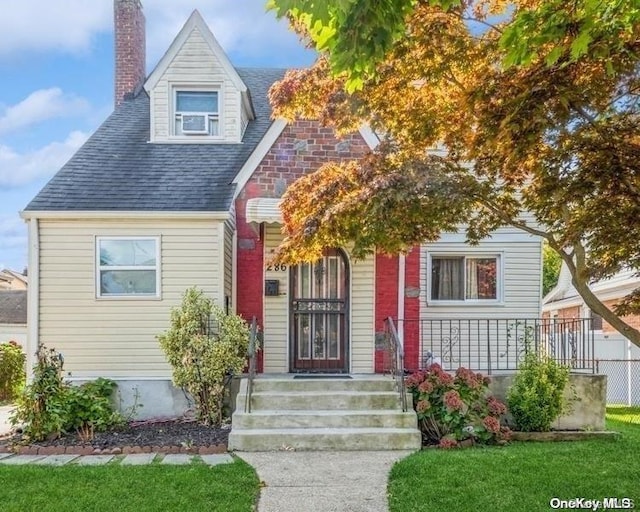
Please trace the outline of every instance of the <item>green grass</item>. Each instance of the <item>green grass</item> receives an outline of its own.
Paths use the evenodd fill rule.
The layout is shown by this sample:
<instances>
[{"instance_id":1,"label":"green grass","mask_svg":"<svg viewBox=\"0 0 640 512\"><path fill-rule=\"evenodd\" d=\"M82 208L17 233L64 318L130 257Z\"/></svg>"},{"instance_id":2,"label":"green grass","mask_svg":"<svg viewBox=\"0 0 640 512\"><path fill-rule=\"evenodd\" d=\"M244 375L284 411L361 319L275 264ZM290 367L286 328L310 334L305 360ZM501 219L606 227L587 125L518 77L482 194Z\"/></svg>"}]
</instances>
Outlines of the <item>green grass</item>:
<instances>
[{"instance_id":1,"label":"green grass","mask_svg":"<svg viewBox=\"0 0 640 512\"><path fill-rule=\"evenodd\" d=\"M514 443L505 447L452 450L424 450L396 463L391 472L388 486L390 512L421 512L446 511L457 512L495 510L514 512L550 511L550 498L570 499L574 498L599 499L606 497L626 497L634 499L636 508L640 506L640 427L609 420L608 428L624 434L615 440L596 440L576 442L536 443Z\"/></svg>"},{"instance_id":2,"label":"green grass","mask_svg":"<svg viewBox=\"0 0 640 512\"><path fill-rule=\"evenodd\" d=\"M244 462L238 460L234 463L210 467L201 463L184 466L164 466L156 464L145 466L128 466L110 465L98 467L77 466L47 467L33 465L19 466L0 465L0 509L4 512L73 512L77 511L106 512L147 512L184 511L247 512L253 510L259 490L257 477L254 470Z\"/></svg>"},{"instance_id":3,"label":"green grass","mask_svg":"<svg viewBox=\"0 0 640 512\"><path fill-rule=\"evenodd\" d=\"M608 405L606 408L606 415L607 419L628 423L640 424L640 406L634 406L630 407L625 405Z\"/></svg>"}]
</instances>

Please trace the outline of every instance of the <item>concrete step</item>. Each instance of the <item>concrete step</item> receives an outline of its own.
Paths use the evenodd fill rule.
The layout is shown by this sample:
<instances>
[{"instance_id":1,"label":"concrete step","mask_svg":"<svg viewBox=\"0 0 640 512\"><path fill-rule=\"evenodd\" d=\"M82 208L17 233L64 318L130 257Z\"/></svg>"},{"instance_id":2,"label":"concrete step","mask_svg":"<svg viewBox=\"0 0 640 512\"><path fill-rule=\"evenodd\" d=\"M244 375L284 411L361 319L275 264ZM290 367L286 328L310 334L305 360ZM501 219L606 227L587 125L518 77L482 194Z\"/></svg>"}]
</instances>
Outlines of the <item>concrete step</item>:
<instances>
[{"instance_id":1,"label":"concrete step","mask_svg":"<svg viewBox=\"0 0 640 512\"><path fill-rule=\"evenodd\" d=\"M421 448L421 439L420 432L414 428L303 428L277 429L240 429L234 427L229 435L228 446L230 450L245 451L274 451L278 450L323 451L352 450L416 450Z\"/></svg>"},{"instance_id":2,"label":"concrete step","mask_svg":"<svg viewBox=\"0 0 640 512\"><path fill-rule=\"evenodd\" d=\"M395 390L395 383L391 377L378 376L374 377L334 378L329 379L325 378L313 378L309 377L295 379L291 377L279 378L259 377L254 380L254 392L300 391L388 391L390 392Z\"/></svg>"},{"instance_id":3,"label":"concrete step","mask_svg":"<svg viewBox=\"0 0 640 512\"><path fill-rule=\"evenodd\" d=\"M388 409L392 410L402 408L398 392L385 391L379 392L337 391L327 392L305 391L281 391L279 392L254 392L252 396L252 411L265 410L277 411L288 410L378 410Z\"/></svg>"},{"instance_id":4,"label":"concrete step","mask_svg":"<svg viewBox=\"0 0 640 512\"><path fill-rule=\"evenodd\" d=\"M398 410L347 410L313 411L295 410L269 411L258 410L249 414L239 411L234 412L232 419L233 429L263 429L321 428L417 428L417 420L416 415L413 411L405 412Z\"/></svg>"}]
</instances>

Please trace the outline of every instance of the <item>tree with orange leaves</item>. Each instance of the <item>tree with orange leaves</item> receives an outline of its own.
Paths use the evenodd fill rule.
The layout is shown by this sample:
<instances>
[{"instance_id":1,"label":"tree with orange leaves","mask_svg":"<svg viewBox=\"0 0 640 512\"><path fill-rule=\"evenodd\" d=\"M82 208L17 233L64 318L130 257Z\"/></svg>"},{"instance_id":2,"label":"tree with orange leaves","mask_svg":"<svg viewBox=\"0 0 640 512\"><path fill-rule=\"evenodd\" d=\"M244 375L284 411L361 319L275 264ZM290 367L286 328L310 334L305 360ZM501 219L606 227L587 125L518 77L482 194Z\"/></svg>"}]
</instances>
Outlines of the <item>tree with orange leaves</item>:
<instances>
[{"instance_id":1,"label":"tree with orange leaves","mask_svg":"<svg viewBox=\"0 0 640 512\"><path fill-rule=\"evenodd\" d=\"M316 258L325 247L351 243L357 256L376 250L397 253L422 242L436 240L441 232L463 226L471 244L506 224L543 238L561 256L586 304L640 347L640 332L623 321L622 314L640 311L640 290L629 295L613 313L588 289L591 281L611 276L624 268L640 268L640 36L640 6L628 1L492 0L412 0L320 2L309 0L274 0L281 15L289 15L295 28L322 53L312 69L290 72L269 94L277 117L317 119L346 133L366 122L386 140L374 153L359 163L329 164L294 184L287 192L282 203L286 236L279 257L291 263Z\"/></svg>"}]
</instances>

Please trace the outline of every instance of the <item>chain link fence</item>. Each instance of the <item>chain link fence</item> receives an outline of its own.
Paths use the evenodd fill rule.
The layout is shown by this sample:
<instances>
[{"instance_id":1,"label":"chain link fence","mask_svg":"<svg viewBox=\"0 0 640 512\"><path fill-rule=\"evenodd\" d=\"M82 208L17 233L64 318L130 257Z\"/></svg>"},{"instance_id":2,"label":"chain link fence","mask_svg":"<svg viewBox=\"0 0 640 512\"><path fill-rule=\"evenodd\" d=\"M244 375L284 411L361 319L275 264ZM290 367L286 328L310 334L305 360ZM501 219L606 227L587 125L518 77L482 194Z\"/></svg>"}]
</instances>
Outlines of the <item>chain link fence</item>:
<instances>
[{"instance_id":1,"label":"chain link fence","mask_svg":"<svg viewBox=\"0 0 640 512\"><path fill-rule=\"evenodd\" d=\"M640 359L596 359L596 373L607 375L607 418L630 423L640 424Z\"/></svg>"}]
</instances>

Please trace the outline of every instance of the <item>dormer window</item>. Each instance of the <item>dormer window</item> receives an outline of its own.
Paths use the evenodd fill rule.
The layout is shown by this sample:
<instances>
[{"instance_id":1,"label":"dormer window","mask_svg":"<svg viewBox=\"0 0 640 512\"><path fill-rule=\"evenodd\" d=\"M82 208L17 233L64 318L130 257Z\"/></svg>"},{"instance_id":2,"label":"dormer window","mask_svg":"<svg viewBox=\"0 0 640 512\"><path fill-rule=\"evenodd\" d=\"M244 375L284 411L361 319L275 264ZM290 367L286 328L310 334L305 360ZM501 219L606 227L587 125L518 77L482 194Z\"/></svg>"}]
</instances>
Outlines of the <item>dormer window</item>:
<instances>
[{"instance_id":1,"label":"dormer window","mask_svg":"<svg viewBox=\"0 0 640 512\"><path fill-rule=\"evenodd\" d=\"M215 137L220 135L219 127L220 123L219 102L219 94L217 90L175 90L175 115L174 134L178 136L211 136Z\"/></svg>"}]
</instances>

